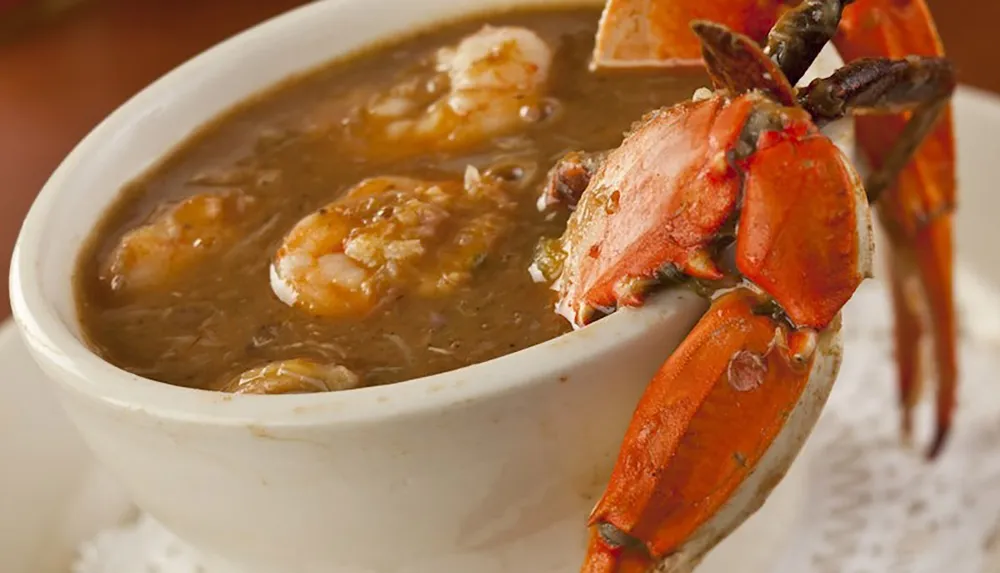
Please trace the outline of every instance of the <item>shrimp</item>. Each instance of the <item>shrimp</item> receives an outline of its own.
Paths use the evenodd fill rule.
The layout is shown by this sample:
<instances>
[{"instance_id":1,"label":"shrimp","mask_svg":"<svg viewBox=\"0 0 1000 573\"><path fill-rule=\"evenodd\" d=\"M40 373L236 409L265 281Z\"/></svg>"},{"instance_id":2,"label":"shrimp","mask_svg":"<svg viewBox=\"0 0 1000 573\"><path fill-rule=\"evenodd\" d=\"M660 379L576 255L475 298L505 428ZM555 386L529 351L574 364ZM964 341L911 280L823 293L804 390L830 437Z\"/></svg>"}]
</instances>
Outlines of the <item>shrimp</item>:
<instances>
[{"instance_id":1,"label":"shrimp","mask_svg":"<svg viewBox=\"0 0 1000 573\"><path fill-rule=\"evenodd\" d=\"M110 253L100 274L100 279L115 293L151 290L169 285L172 280L236 237L238 230L234 224L248 212L254 202L254 198L236 190L225 190L195 195L176 203L160 207L145 224L126 233Z\"/></svg>"},{"instance_id":2,"label":"shrimp","mask_svg":"<svg viewBox=\"0 0 1000 573\"><path fill-rule=\"evenodd\" d=\"M414 77L393 87L384 95L377 96L359 111L360 140L372 144L391 154L419 150L451 150L472 145L489 138L508 134L527 124L541 120L546 115L544 91L554 55L548 45L534 32L525 28L486 26L479 31L465 38L455 46L442 48L436 54L435 76L428 81Z\"/></svg>"},{"instance_id":3,"label":"shrimp","mask_svg":"<svg viewBox=\"0 0 1000 573\"><path fill-rule=\"evenodd\" d=\"M311 360L299 358L272 362L246 371L233 379L222 388L223 392L242 394L279 394L325 392L347 390L361 387L361 380L358 375L345 367L335 364L321 363Z\"/></svg>"},{"instance_id":4,"label":"shrimp","mask_svg":"<svg viewBox=\"0 0 1000 573\"><path fill-rule=\"evenodd\" d=\"M304 218L286 235L271 264L271 284L273 293L286 304L324 317L365 315L392 295L410 292L422 297L433 297L448 293L470 280L472 271L486 256L491 246L509 224L515 204L505 194L499 181L470 167L464 181L424 181L412 178L383 176L363 180L340 198Z\"/></svg>"}]
</instances>

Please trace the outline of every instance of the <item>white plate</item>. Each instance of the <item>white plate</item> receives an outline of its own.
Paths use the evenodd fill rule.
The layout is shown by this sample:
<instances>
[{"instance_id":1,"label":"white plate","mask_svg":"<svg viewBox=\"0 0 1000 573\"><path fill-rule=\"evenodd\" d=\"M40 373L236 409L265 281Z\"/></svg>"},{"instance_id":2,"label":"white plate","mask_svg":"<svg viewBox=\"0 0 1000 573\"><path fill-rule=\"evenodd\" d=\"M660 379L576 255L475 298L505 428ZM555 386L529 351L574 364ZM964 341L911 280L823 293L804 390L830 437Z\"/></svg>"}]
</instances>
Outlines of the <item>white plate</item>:
<instances>
[{"instance_id":1,"label":"white plate","mask_svg":"<svg viewBox=\"0 0 1000 573\"><path fill-rule=\"evenodd\" d=\"M11 324L0 326L0 534L0 570L4 573L66 573L78 543L105 527L129 518L134 511L116 483L95 464L50 396L37 368L28 356ZM969 287L984 292L1000 291L1000 260L996 253L996 216L1000 211L1000 195L996 194L991 175L1000 145L1000 98L963 87L956 96L961 190L957 229L960 264L983 281ZM769 511L774 527L756 521L736 534L760 536L760 554L741 561L739 569L746 572L772 570L780 564L786 571L822 570L813 551L823 543L823 523L836 508L824 514L821 503L803 507L799 517L802 527L788 527L793 517ZM847 418L835 411L825 416L810 447L828 447L837 422ZM839 563L853 563L852 568L867 562L861 553L872 552L871 543L852 546L836 546ZM996 323L984 314L976 320L976 337ZM921 555L921 544L907 554L918 562L933 563L935 555ZM728 570L722 556L711 556L705 568ZM862 358L848 353L845 360L847 371ZM843 399L831 401L831 408L849 408ZM822 455L809 468L811 475L817 464L827 463ZM929 552L940 544L924 544L923 550ZM872 500L862 496L861 503L871 505ZM796 532L794 540L787 537L789 529ZM887 548L874 554L892 553ZM988 563L986 555L976 562ZM829 570L847 572L846 567Z\"/></svg>"}]
</instances>

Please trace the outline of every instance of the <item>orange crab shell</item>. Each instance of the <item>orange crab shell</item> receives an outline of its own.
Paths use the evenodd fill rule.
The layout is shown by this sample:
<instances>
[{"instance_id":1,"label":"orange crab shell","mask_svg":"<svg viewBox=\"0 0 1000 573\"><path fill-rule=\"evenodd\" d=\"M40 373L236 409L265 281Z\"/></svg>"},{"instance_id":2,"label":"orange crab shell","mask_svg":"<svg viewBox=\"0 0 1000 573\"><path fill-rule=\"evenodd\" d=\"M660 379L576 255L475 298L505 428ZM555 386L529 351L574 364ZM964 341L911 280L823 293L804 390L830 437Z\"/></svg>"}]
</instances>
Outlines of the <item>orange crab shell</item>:
<instances>
[{"instance_id":1,"label":"orange crab shell","mask_svg":"<svg viewBox=\"0 0 1000 573\"><path fill-rule=\"evenodd\" d=\"M605 493L590 516L592 532L584 573L646 573L662 562L675 566L655 570L690 571L683 563L690 565L762 503L784 474L829 395L841 359L836 319L818 339L816 350L804 363L796 363L775 339L792 334L787 326L755 312L761 296L744 289L737 289L718 298L706 314L651 381L639 403L624 441L631 446L622 449ZM599 531L606 524L633 540L623 546L609 541Z\"/></svg>"},{"instance_id":2,"label":"orange crab shell","mask_svg":"<svg viewBox=\"0 0 1000 573\"><path fill-rule=\"evenodd\" d=\"M810 125L800 123L797 128L764 134L746 164L742 208L736 246L737 267L744 276L775 299L796 326L823 329L853 295L862 280L871 276L873 247L870 213L862 182L847 158L832 141Z\"/></svg>"},{"instance_id":3,"label":"orange crab shell","mask_svg":"<svg viewBox=\"0 0 1000 573\"><path fill-rule=\"evenodd\" d=\"M651 279L667 264L673 264L686 274L704 279L721 279L722 274L709 259L706 247L734 211L739 191L739 179L726 162L726 153L735 143L752 104L748 97L730 101L721 97L688 102L652 114L609 156L588 187L569 222L563 241L568 253L562 276L576 279L562 282L561 313L578 326L589 321L590 309L613 309L621 303L638 305L642 298L630 298L626 293L629 281Z\"/></svg>"},{"instance_id":4,"label":"orange crab shell","mask_svg":"<svg viewBox=\"0 0 1000 573\"><path fill-rule=\"evenodd\" d=\"M698 279L717 280L724 276L714 261L724 226L738 217L735 261L739 272L775 300L795 325L817 329L825 328L871 270L871 220L860 178L841 151L814 126L804 110L780 106L757 93L733 98L718 92L705 100L687 102L650 115L610 156L592 180L569 224L564 240L567 253L561 284L560 312L579 327L593 319L594 311L641 304L649 283L671 268ZM783 126L747 140L746 128L753 114L766 114Z\"/></svg>"}]
</instances>

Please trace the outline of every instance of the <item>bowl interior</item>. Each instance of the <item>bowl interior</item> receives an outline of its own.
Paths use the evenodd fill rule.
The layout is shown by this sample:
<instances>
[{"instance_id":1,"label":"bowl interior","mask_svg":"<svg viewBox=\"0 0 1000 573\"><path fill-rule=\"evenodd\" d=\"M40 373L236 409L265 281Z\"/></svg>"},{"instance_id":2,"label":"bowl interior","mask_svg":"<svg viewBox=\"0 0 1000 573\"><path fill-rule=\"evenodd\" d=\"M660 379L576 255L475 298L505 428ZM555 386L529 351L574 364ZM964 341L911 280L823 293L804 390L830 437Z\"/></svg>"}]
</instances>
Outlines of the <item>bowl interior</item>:
<instances>
[{"instance_id":1,"label":"bowl interior","mask_svg":"<svg viewBox=\"0 0 1000 573\"><path fill-rule=\"evenodd\" d=\"M27 218L18 246L21 257L40 261L37 273L22 273L22 278L38 278L43 296L62 326L78 338L81 331L72 294L72 274L80 247L126 184L148 171L202 127L241 102L286 80L377 45L398 40L448 21L522 7L595 5L588 0L435 0L416 3L403 0L373 3L337 0L324 0L286 13L234 37L193 58L146 88L110 115L73 150L47 182Z\"/></svg>"},{"instance_id":2,"label":"bowl interior","mask_svg":"<svg viewBox=\"0 0 1000 573\"><path fill-rule=\"evenodd\" d=\"M423 30L445 21L514 8L600 4L577 0L438 0L422 2L399 0L377 2L329 0L307 5L239 35L194 58L157 81L113 113L76 147L47 182L27 217L14 254L11 278L12 305L15 317L33 349L88 392L119 404L143 404L175 419L216 413L224 397L215 393L170 386L124 372L95 356L81 339L72 286L73 271L80 248L122 186L147 170L199 128L241 101L285 79L370 46ZM676 301L618 313L582 330L508 356L441 375L385 387L322 395L256 396L225 396L226 416L236 422L284 413L307 405L360 401L375 404L376 394L412 392L417 406L443 406L475 395L510 390L511 377L500 372L565 370L581 357L614 350L615 345L627 344L651 324L672 315ZM421 386L441 384L457 387L467 378L477 379L475 388L438 393L431 397ZM377 406L380 415L391 414L408 400L393 400L394 406ZM371 409L354 404L348 411L365 416ZM827 57L813 68L829 68L836 64ZM688 295L680 294L685 304L692 304Z\"/></svg>"}]
</instances>

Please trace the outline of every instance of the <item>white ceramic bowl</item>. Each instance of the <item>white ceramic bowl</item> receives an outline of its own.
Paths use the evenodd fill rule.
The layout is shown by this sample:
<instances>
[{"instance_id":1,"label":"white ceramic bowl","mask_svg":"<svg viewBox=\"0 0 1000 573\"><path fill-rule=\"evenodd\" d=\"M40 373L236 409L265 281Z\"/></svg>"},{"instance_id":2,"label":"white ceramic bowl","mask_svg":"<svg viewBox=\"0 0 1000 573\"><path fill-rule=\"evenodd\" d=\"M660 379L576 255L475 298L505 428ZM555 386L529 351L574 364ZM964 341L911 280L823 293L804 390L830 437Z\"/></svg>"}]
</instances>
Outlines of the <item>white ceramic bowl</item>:
<instances>
[{"instance_id":1,"label":"white ceramic bowl","mask_svg":"<svg viewBox=\"0 0 1000 573\"><path fill-rule=\"evenodd\" d=\"M78 248L125 182L141 174L196 129L243 99L289 76L376 42L461 16L513 6L559 4L552 0L326 1L296 10L221 44L165 76L108 117L69 155L43 189L24 224L14 256L10 281L15 318L38 363L55 382L62 405L98 458L122 481L137 504L193 544L247 572L428 572L573 571L579 564L584 541L584 522L609 472L634 403L652 374L705 309L704 301L686 292L668 292L643 309L620 312L586 329L500 359L445 374L385 387L319 395L237 396L173 387L129 374L101 360L81 342L71 283ZM732 551L734 555L754 554L752 530Z\"/></svg>"}]
</instances>

